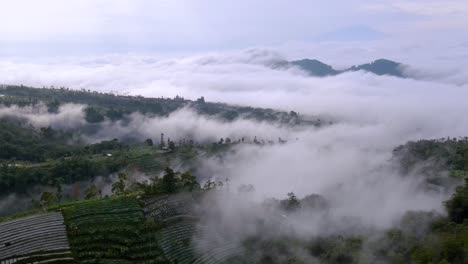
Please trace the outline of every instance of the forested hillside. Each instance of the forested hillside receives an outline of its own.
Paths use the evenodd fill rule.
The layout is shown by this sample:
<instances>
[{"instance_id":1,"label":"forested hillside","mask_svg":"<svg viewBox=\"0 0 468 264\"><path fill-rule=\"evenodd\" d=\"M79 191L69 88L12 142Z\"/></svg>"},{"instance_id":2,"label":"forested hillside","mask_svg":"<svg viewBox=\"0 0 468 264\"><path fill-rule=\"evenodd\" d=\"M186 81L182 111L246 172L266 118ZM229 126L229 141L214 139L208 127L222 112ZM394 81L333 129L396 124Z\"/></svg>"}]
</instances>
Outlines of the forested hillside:
<instances>
[{"instance_id":1,"label":"forested hillside","mask_svg":"<svg viewBox=\"0 0 468 264\"><path fill-rule=\"evenodd\" d=\"M84 104L88 106L85 110L86 114L86 120L91 123L98 123L104 121L104 117L113 120L121 120L125 115L135 112L164 116L184 107L189 107L195 109L199 114L217 117L229 121L242 117L243 118L252 119L260 121L269 121L295 125L303 123L307 124L320 125L320 119L301 118L295 111L286 112L270 109L255 108L246 106L237 106L220 103L207 102L203 96L194 101L188 100L178 96L174 98L150 98L139 96L128 96L109 93L102 93L86 90L74 90L66 88L45 88L41 89L23 86L16 86L4 85L0 87L0 103L7 106L14 105L24 106L37 104L43 101L47 106L49 112L56 112L61 104L69 103Z\"/></svg>"},{"instance_id":2,"label":"forested hillside","mask_svg":"<svg viewBox=\"0 0 468 264\"><path fill-rule=\"evenodd\" d=\"M201 116L208 116L225 125L252 119L258 124L272 124L287 131L309 131L326 128L321 120L309 121L297 113L205 102L202 97L195 102L178 97L173 99L134 97L64 89L40 89L6 86L1 89L0 158L0 215L7 216L0 221L0 230L8 230L8 235L0 238L0 244L9 245L0 257L0 261L35 260L87 263L266 263L400 263L468 263L468 138L448 138L410 142L394 148L391 161L402 181L415 182L422 192L444 195L448 198L440 206L443 211L408 210L390 229L364 225L352 217L340 219L353 227L350 231L332 228L337 224L333 214L336 209L331 193L309 193L299 198L293 190L286 190L281 198L267 196L261 204L238 201L253 194L267 182L232 184L228 176L217 175L216 166L234 167L232 155L249 149L262 153L294 144L300 146L299 138L271 138L259 133L252 137L234 137L216 133L214 137L198 140L192 132L176 138L163 130L150 131L151 137L128 136L141 130L142 123L132 124L134 119L152 120L156 116L167 117L183 108L192 108ZM238 215L228 217L246 217L247 228L257 231L239 237L231 230L230 219L212 221L225 215L226 206L234 206ZM320 217L331 226L313 236L301 236L297 228L304 228L300 217ZM28 235L34 229L40 237L55 229L57 236L43 238L48 242L42 245ZM67 111L66 121L72 113L79 122L62 124L61 115L70 104L80 105ZM103 130L110 134L113 130L125 130L120 138L105 137L99 141L97 135ZM251 222L252 211L243 216L244 207L254 208L263 214ZM11 229L25 226L22 233L14 235ZM19 243L32 244L23 248ZM336 189L343 192L346 186Z\"/></svg>"}]
</instances>

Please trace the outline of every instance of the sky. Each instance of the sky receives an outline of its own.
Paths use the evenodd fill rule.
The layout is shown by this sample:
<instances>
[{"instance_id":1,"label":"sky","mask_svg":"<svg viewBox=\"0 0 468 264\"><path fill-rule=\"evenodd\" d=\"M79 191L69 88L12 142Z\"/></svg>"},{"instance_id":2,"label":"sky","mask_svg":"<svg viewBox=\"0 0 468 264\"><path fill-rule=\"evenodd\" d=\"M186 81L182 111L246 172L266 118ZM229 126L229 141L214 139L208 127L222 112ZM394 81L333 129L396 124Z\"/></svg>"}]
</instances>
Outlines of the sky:
<instances>
[{"instance_id":1,"label":"sky","mask_svg":"<svg viewBox=\"0 0 468 264\"><path fill-rule=\"evenodd\" d=\"M184 0L70 0L66 1L56 0L35 1L31 0L17 0L13 1L1 0L0 5L0 56L31 57L35 56L98 55L113 53L148 53L164 55L173 54L192 54L210 51L221 51L254 47L270 47L302 45L309 45L326 42L365 42L398 40L396 44L401 42L416 44L431 42L437 42L466 45L468 41L468 2L464 0L351 0L347 1L329 0L325 1L309 0L286 1L282 0L240 0L236 1L202 0L198 1Z\"/></svg>"}]
</instances>

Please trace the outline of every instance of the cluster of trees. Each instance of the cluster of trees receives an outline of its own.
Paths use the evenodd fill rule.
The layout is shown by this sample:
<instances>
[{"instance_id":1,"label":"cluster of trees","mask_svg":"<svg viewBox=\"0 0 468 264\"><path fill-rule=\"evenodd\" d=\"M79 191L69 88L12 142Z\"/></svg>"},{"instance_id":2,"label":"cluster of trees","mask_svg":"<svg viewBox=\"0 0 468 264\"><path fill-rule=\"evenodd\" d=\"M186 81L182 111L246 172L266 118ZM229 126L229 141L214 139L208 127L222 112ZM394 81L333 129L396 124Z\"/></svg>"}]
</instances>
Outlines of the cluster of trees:
<instances>
[{"instance_id":1,"label":"cluster of trees","mask_svg":"<svg viewBox=\"0 0 468 264\"><path fill-rule=\"evenodd\" d=\"M51 127L44 127L37 130L32 127L15 120L6 119L2 119L0 123L0 158L0 162L12 164L17 161L36 162L44 162L50 159L60 159L66 157L79 156L102 153L110 151L127 149L129 147L115 139L94 144L84 144L79 141L75 141L73 135L70 133L52 129Z\"/></svg>"},{"instance_id":2,"label":"cluster of trees","mask_svg":"<svg viewBox=\"0 0 468 264\"><path fill-rule=\"evenodd\" d=\"M184 191L192 191L200 189L200 185L197 181L196 177L188 171L182 173L180 172L176 172L172 169L170 167L166 167L163 174L162 178L156 177L152 178L150 184L144 184L141 186L145 193L145 194L149 195L164 194L169 194Z\"/></svg>"},{"instance_id":3,"label":"cluster of trees","mask_svg":"<svg viewBox=\"0 0 468 264\"><path fill-rule=\"evenodd\" d=\"M90 106L85 109L86 121L93 123L102 122L105 116L112 120L120 120L127 114L137 112L153 114L162 116L167 115L177 110L187 106L191 107L201 114L215 116L222 119L230 121L240 117L262 121L278 122L292 125L296 125L303 122L300 116L294 111L286 112L269 109L235 106L219 103L208 103L203 96L195 101L190 101L178 96L174 98L147 98L140 96L127 96L110 93L103 93L86 90L72 90L64 87L58 88L53 87L40 89L28 87L20 85L21 86L5 86L0 89L0 93L6 96L0 102L10 105L15 104L26 105L35 104L41 101L46 103L50 112L54 112L58 111L60 105L66 103L78 103ZM318 122L313 122L312 126Z\"/></svg>"},{"instance_id":4,"label":"cluster of trees","mask_svg":"<svg viewBox=\"0 0 468 264\"><path fill-rule=\"evenodd\" d=\"M55 131L49 127L43 128L38 131L21 123L20 121L6 119L2 119L0 123L0 160L14 160L38 162L44 161L48 158L54 158L70 151L74 151L75 146L65 144L69 138L69 134L57 131Z\"/></svg>"},{"instance_id":5,"label":"cluster of trees","mask_svg":"<svg viewBox=\"0 0 468 264\"><path fill-rule=\"evenodd\" d=\"M239 258L254 263L311 263L312 258L315 262L336 264L347 263L414 263L463 264L468 263L468 179L465 179L464 185L457 188L454 194L445 204L448 216L444 217L434 212L426 212L416 211L408 212L402 219L399 225L382 233L377 233L369 236L348 234L313 237L309 239L300 239L293 235L271 239L260 236L253 236L245 242L246 255ZM326 208L327 202L321 197L317 195L311 195L299 200L292 191L285 200L273 200L269 202L284 209L285 213L298 211L307 207L320 208ZM245 185L242 189L252 190Z\"/></svg>"},{"instance_id":6,"label":"cluster of trees","mask_svg":"<svg viewBox=\"0 0 468 264\"><path fill-rule=\"evenodd\" d=\"M0 194L5 195L12 193L19 193L17 194L27 193L33 186L52 186L56 181L61 181L66 184L71 184L80 181L85 181L93 179L97 176L104 175L108 175L117 172L126 165L126 160L119 158L113 158L93 159L86 157L73 157L69 159L63 159L37 166L33 165L17 166L7 163L0 163Z\"/></svg>"},{"instance_id":7,"label":"cluster of trees","mask_svg":"<svg viewBox=\"0 0 468 264\"><path fill-rule=\"evenodd\" d=\"M426 161L430 160L433 164L445 169L456 171L468 171L468 137L462 138L444 138L436 140L421 140L413 142L409 142L404 145L397 147L394 151L394 156L398 158L403 168L407 171L413 169L416 165L422 161Z\"/></svg>"},{"instance_id":8,"label":"cluster of trees","mask_svg":"<svg viewBox=\"0 0 468 264\"><path fill-rule=\"evenodd\" d=\"M459 187L449 200L445 204L448 213L448 217L434 217L428 231L422 234L414 234L407 230L415 230L421 221L425 213L421 212L418 213L414 212L410 220L406 222L408 226L413 228L399 229L394 229L387 232L385 237L378 243L374 244L374 251L380 252L381 256L393 263L446 263L461 264L468 263L468 179L466 179L464 185Z\"/></svg>"},{"instance_id":9,"label":"cluster of trees","mask_svg":"<svg viewBox=\"0 0 468 264\"><path fill-rule=\"evenodd\" d=\"M3 196L10 193L25 193L32 187L36 185L50 185L59 180L69 184L79 181L91 179L98 175L107 175L117 171L126 165L126 160L121 156L110 158L97 158L92 156L111 152L128 150L128 145L123 144L116 139L93 144L86 145L79 142L71 143L72 135L47 127L36 130L21 123L4 119L0 124L0 192Z\"/></svg>"},{"instance_id":10,"label":"cluster of trees","mask_svg":"<svg viewBox=\"0 0 468 264\"><path fill-rule=\"evenodd\" d=\"M117 179L111 186L112 195L120 196L123 195L129 195L137 193L143 193L147 195L171 194L179 192L190 192L204 189L208 190L217 187L217 183L210 182L202 188L195 177L189 171L183 172L176 172L168 166L164 171L162 178L156 177L152 178L150 182L141 182L135 181L125 173L121 172L117 174ZM45 209L53 204L60 203L64 195L62 192L62 180L58 180L54 183L55 191L47 191L43 192L38 200L32 199L33 207ZM87 200L99 198L103 198L102 190L95 184L90 184L84 191L84 199ZM77 197L68 197L79 201L81 195L79 192L77 195L71 194Z\"/></svg>"}]
</instances>

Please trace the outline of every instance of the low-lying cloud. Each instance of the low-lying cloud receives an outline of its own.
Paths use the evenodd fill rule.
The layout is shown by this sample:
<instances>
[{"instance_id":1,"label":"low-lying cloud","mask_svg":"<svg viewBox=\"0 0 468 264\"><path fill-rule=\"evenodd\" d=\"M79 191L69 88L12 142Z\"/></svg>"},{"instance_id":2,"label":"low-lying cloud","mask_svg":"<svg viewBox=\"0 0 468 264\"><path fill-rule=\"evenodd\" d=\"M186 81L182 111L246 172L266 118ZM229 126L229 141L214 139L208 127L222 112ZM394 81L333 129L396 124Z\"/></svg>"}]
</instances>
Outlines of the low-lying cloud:
<instances>
[{"instance_id":1,"label":"low-lying cloud","mask_svg":"<svg viewBox=\"0 0 468 264\"><path fill-rule=\"evenodd\" d=\"M230 179L231 185L252 184L256 191L231 205L232 200L222 194L213 205L230 224L232 236L247 223L238 221L244 213L255 221L259 215L248 208L253 204L257 204L270 197L285 198L287 192L294 192L301 198L310 194L319 194L329 201L331 210L326 213L293 216L290 220L298 234L310 236L363 226L373 229L384 229L393 226L409 210L443 212L442 202L448 198L451 190L436 191L426 188L424 176L420 175L406 177L400 174L391 158L393 148L410 140L468 136L468 105L465 101L468 95L468 86L462 67L455 71L441 71L418 73L411 67L408 72L425 78L421 80L379 76L363 72L352 72L325 78L311 78L294 69L284 71L272 69L264 65L283 57L275 52L251 51L238 54L215 54L187 58L165 59L138 57L109 57L102 61L72 62L45 64L20 64L1 62L0 71L5 76L0 82L31 85L51 85L154 96L182 96L193 99L203 96L209 101L221 101L230 103L297 111L301 114L328 116L334 120L334 124L318 128L292 128L240 119L233 122L222 122L216 119L198 115L189 109L182 109L166 117L147 116L137 113L129 115L129 122L105 122L91 140L97 140L129 136L157 139L161 131L174 140L189 136L200 141L216 141L222 138L259 137L266 140L275 140L280 137L289 139L287 144L260 147L255 145L243 144L237 145L234 152L217 159L204 160L198 171L200 179ZM77 113L81 106L65 105L54 119L59 120L60 113L67 121L72 117L64 112L75 113L76 119L84 118ZM243 235L252 235L256 230L245 229ZM17 108L14 112L30 116ZM238 217L228 220L237 213ZM17 73L20 67L23 73Z\"/></svg>"},{"instance_id":2,"label":"low-lying cloud","mask_svg":"<svg viewBox=\"0 0 468 264\"><path fill-rule=\"evenodd\" d=\"M160 134L163 133L177 143L180 140L192 140L198 143L207 143L218 142L222 137L237 141L243 138L247 141L253 141L255 137L267 141L275 141L279 138L287 139L294 136L294 132L314 128L301 126L295 127L264 121L258 121L240 118L234 120L230 122L224 121L220 118L197 114L195 110L188 107L180 109L166 116L147 115L137 112L127 115L122 120L116 121L106 120L100 123L88 123L85 118L84 109L88 106L77 104L62 104L56 113L50 113L44 104L40 103L35 105L22 107L16 105L8 106L0 105L0 118L16 118L38 129L48 127L58 130L73 132L79 135L89 143L93 143L114 138L142 142L148 138L159 140Z\"/></svg>"},{"instance_id":3,"label":"low-lying cloud","mask_svg":"<svg viewBox=\"0 0 468 264\"><path fill-rule=\"evenodd\" d=\"M17 105L6 106L0 104L0 118L7 117L13 117L24 121L37 128L53 127L53 129L64 130L72 130L77 129L86 123L85 118L84 120L85 115L83 111L85 107L84 105L70 104L61 105L57 113L52 113L48 112L48 108L42 103L39 104L21 107Z\"/></svg>"}]
</instances>

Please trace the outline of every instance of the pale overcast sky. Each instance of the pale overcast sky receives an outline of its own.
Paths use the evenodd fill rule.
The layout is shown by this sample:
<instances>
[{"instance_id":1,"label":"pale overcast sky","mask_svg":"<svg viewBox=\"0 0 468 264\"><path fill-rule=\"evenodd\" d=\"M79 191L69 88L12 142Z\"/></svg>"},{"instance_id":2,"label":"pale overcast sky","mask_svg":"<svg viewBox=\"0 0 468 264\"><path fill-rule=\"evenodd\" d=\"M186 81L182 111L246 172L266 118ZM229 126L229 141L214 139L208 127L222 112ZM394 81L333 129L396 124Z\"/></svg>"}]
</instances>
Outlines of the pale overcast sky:
<instances>
[{"instance_id":1,"label":"pale overcast sky","mask_svg":"<svg viewBox=\"0 0 468 264\"><path fill-rule=\"evenodd\" d=\"M260 46L280 46L291 42L310 43L329 41L347 42L352 41L370 41L386 39L411 40L418 42L425 42L437 39L454 41L460 43L468 42L468 0L349 0L345 1L331 0L322 1L314 0L238 0L234 1L214 0L12 0L0 0L0 55L6 56L53 55L70 54L75 55L128 52L185 53L239 49Z\"/></svg>"}]
</instances>

